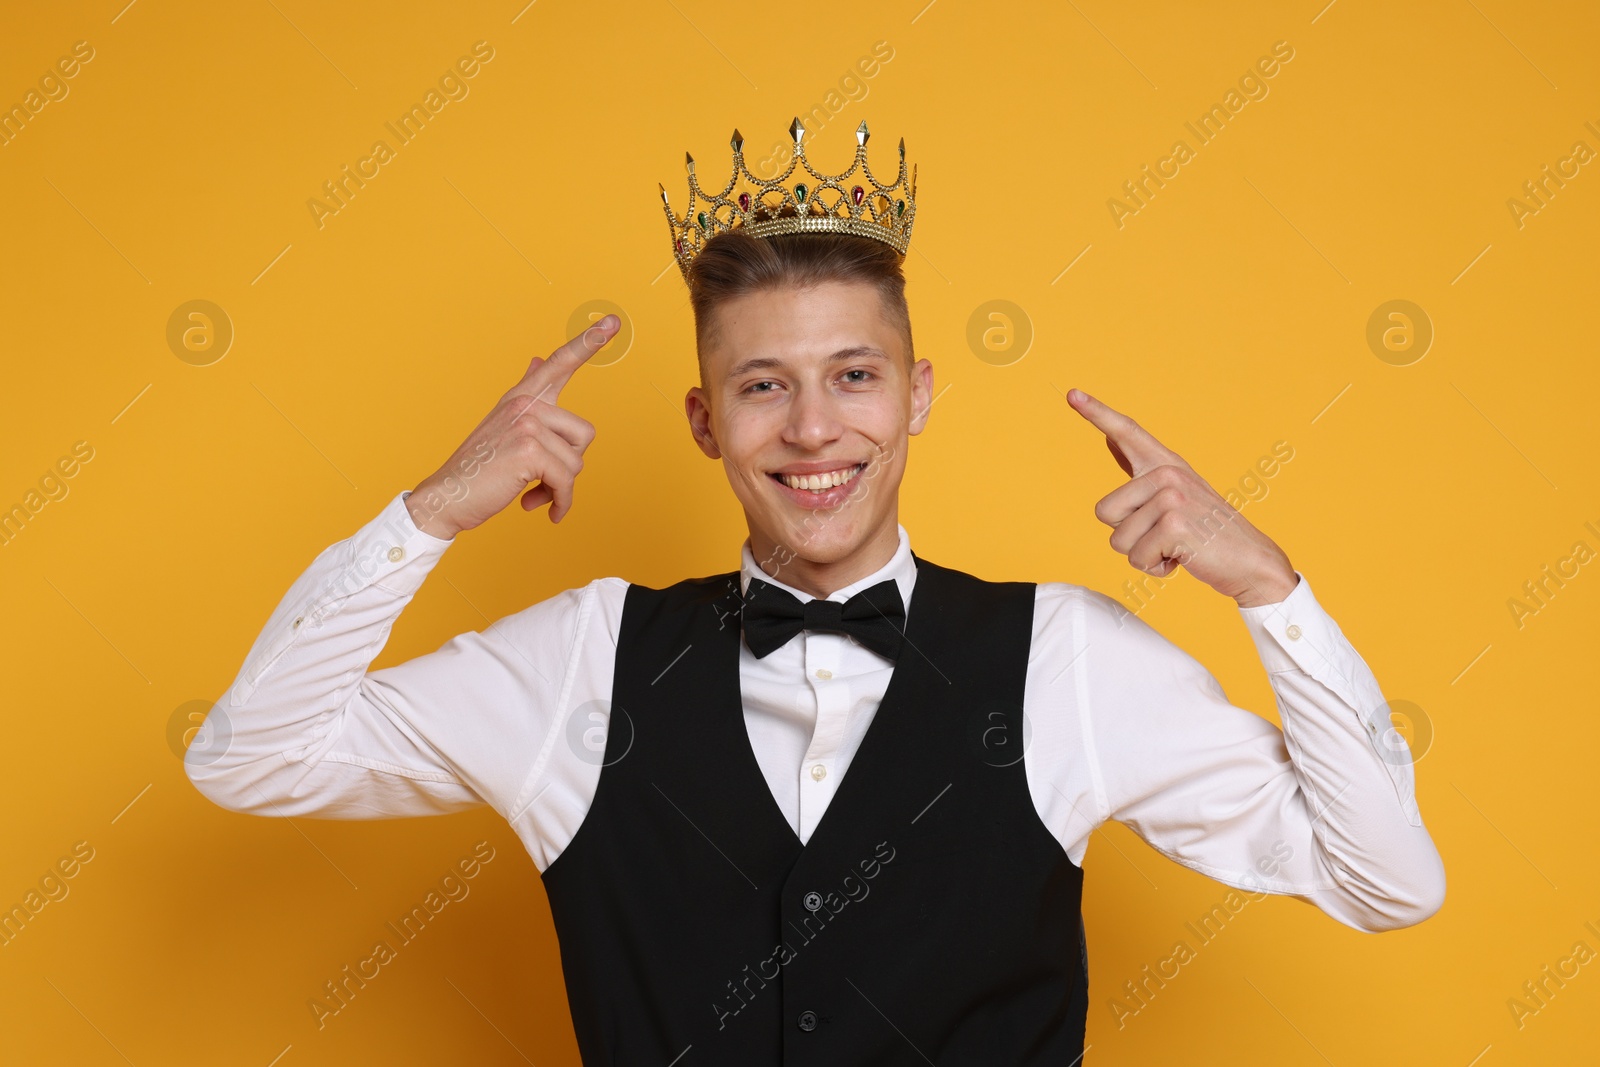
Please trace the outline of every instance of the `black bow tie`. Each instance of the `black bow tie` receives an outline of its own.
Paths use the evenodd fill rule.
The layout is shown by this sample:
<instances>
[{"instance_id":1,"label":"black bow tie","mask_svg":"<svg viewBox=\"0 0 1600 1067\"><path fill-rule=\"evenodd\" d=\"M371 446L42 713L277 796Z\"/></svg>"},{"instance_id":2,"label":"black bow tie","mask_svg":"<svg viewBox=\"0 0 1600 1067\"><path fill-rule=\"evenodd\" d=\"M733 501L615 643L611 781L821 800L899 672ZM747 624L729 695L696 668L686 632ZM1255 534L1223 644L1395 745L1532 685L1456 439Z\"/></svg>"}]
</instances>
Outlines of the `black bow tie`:
<instances>
[{"instance_id":1,"label":"black bow tie","mask_svg":"<svg viewBox=\"0 0 1600 1067\"><path fill-rule=\"evenodd\" d=\"M761 658L785 644L801 630L841 632L852 636L864 646L891 660L897 659L902 648L905 610L896 582L892 578L860 591L843 602L821 599L802 602L788 591L752 577L746 592L742 612L745 640L755 656Z\"/></svg>"}]
</instances>

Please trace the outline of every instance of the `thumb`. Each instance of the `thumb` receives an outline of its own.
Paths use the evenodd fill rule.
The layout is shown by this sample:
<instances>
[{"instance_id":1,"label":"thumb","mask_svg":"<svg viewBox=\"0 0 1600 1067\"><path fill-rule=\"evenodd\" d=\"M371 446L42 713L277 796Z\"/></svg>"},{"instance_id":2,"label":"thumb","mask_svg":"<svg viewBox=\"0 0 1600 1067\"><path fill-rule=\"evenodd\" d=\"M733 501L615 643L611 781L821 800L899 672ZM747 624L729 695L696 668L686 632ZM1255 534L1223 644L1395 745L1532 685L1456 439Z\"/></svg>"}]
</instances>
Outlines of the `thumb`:
<instances>
[{"instance_id":1,"label":"thumb","mask_svg":"<svg viewBox=\"0 0 1600 1067\"><path fill-rule=\"evenodd\" d=\"M1115 460L1130 477L1134 474L1132 465L1118 444L1107 435L1105 442L1108 449Z\"/></svg>"},{"instance_id":2,"label":"thumb","mask_svg":"<svg viewBox=\"0 0 1600 1067\"><path fill-rule=\"evenodd\" d=\"M553 490L547 485L540 483L527 490L521 497L521 505L524 510L531 511L552 502L554 497Z\"/></svg>"},{"instance_id":3,"label":"thumb","mask_svg":"<svg viewBox=\"0 0 1600 1067\"><path fill-rule=\"evenodd\" d=\"M546 361L545 357L535 355L532 357L518 384L524 382L532 375L537 368L543 365Z\"/></svg>"}]
</instances>

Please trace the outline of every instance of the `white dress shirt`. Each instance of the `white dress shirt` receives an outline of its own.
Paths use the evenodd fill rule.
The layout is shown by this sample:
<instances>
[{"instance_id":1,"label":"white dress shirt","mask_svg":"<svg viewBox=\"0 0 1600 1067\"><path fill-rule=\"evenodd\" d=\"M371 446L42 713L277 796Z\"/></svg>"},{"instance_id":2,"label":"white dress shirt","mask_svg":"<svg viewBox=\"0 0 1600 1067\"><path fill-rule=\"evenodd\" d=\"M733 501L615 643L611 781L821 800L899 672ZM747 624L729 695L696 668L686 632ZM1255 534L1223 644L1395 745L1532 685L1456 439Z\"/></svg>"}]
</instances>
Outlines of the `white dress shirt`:
<instances>
[{"instance_id":1,"label":"white dress shirt","mask_svg":"<svg viewBox=\"0 0 1600 1067\"><path fill-rule=\"evenodd\" d=\"M1295 896L1354 928L1377 931L1418 923L1442 906L1443 866L1417 809L1409 753L1391 727L1384 699L1372 672L1316 600L1304 575L1284 602L1238 610L1275 692L1284 730L1232 704L1202 665L1103 593L1063 582L1038 583L1025 688L1025 771L1038 817L1080 867L1092 832L1109 819L1122 822L1163 855L1237 889ZM626 579L608 576L565 591L400 665L369 672L396 619L450 544L416 529L400 493L357 534L324 550L286 593L184 759L189 777L205 796L228 810L265 815L361 819L441 814L487 804L507 819L542 872L572 839L590 806L601 773ZM802 842L808 840L845 774L887 687L894 664L842 634L805 631L760 660L740 641L740 684L749 742L773 795ZM909 615L918 609L908 534L900 526L898 551L881 569L829 595L838 602L884 579L896 580ZM746 539L742 549L741 588L754 576L811 600L759 570Z\"/></svg>"}]
</instances>

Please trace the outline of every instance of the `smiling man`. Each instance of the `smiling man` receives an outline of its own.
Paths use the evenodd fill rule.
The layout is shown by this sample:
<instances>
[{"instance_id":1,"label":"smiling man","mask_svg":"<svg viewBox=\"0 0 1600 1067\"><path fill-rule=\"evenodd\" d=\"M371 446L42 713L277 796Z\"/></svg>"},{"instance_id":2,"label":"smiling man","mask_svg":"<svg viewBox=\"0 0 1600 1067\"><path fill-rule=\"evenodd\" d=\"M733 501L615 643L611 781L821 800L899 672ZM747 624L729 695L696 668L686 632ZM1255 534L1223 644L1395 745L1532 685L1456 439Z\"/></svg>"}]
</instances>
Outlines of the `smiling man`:
<instances>
[{"instance_id":1,"label":"smiling man","mask_svg":"<svg viewBox=\"0 0 1600 1067\"><path fill-rule=\"evenodd\" d=\"M909 324L894 323L872 284L835 278L763 288L716 300L703 316L716 332L702 343L704 385L690 389L685 406L697 442L708 457L721 460L745 512L752 552L765 571L814 596L823 597L881 567L898 548L897 491L906 467L906 435L920 433L928 419L933 367L927 359L912 363ZM858 245L859 239L834 238L819 239Z\"/></svg>"},{"instance_id":2,"label":"smiling man","mask_svg":"<svg viewBox=\"0 0 1600 1067\"><path fill-rule=\"evenodd\" d=\"M284 597L185 760L191 780L212 801L241 813L350 819L430 815L488 805L508 820L539 869L550 901L577 1041L586 1064L1072 1064L1082 1055L1090 996L1080 897L1088 838L1106 820L1122 821L1162 854L1244 894L1294 896L1357 930L1382 931L1423 921L1443 904L1444 870L1416 807L1412 768L1375 678L1277 545L1232 509L1191 467L1132 420L1075 389L1068 402L1098 431L1130 479L1094 505L1117 550L1142 572L1164 577L1180 566L1232 601L1272 683L1286 730L1231 704L1203 666L1101 593L1067 582L991 582L915 555L897 509L911 439L928 426L934 368L914 356L902 267L915 209L915 180L883 185L864 170L866 124L850 171L826 178L805 163L798 119L791 130L805 174L763 182L747 172L736 131L734 181L711 197L681 217L666 211L694 310L701 374L684 407L697 447L722 464L748 524L737 569L654 589L609 576L566 591L397 667L368 669L402 609L455 538L517 501L564 519L595 427L559 404L562 386L618 329L611 315L532 366L438 471L314 561ZM1116 989L1098 997L1118 1024L1133 1011Z\"/></svg>"}]
</instances>

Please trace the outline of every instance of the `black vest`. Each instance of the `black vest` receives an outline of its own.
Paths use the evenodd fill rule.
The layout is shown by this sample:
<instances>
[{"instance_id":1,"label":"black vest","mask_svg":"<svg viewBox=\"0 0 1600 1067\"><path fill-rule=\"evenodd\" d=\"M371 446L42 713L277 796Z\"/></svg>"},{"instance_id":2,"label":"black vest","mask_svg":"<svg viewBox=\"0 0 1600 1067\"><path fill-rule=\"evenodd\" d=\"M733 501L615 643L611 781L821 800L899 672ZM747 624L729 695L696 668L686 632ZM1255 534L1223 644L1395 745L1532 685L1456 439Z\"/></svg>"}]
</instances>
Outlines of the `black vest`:
<instances>
[{"instance_id":1,"label":"black vest","mask_svg":"<svg viewBox=\"0 0 1600 1067\"><path fill-rule=\"evenodd\" d=\"M554 919L577 1040L585 1066L812 1065L1068 1065L1082 1053L1087 1010L1087 966L1080 914L1082 873L1038 817L1025 780L1023 704L1035 584L990 582L919 559L904 648L873 720L813 835L803 846L774 800L750 746L739 693L740 599L738 572L683 581L661 590L630 584L624 601L604 762L591 808L570 844L542 874Z\"/></svg>"}]
</instances>

